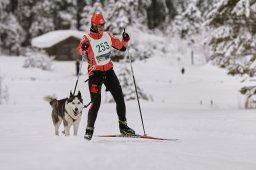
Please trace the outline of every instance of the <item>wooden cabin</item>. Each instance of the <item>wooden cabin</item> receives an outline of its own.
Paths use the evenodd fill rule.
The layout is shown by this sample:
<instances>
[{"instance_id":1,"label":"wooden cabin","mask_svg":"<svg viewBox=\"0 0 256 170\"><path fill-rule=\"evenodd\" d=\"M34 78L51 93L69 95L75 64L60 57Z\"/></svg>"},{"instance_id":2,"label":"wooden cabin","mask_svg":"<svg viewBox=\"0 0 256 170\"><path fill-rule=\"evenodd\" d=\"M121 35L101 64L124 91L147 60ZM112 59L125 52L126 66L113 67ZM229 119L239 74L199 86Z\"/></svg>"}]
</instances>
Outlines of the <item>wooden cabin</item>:
<instances>
[{"instance_id":1,"label":"wooden cabin","mask_svg":"<svg viewBox=\"0 0 256 170\"><path fill-rule=\"evenodd\" d=\"M50 56L55 56L56 61L57 60L74 60L78 59L77 46L78 46L80 41L85 33L80 31L72 30L59 30L55 31L52 31L35 38L33 38L31 43L33 48L34 47L45 50L48 54Z\"/></svg>"}]
</instances>

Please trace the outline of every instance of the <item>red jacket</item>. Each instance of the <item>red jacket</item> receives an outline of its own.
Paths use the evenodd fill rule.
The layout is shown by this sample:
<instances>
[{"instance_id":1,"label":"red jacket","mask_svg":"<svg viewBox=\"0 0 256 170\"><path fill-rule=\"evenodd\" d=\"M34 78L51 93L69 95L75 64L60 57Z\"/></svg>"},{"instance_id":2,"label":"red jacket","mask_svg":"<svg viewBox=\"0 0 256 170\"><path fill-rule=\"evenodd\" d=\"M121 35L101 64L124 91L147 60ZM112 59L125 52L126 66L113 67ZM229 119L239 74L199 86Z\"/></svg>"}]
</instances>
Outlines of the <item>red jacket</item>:
<instances>
[{"instance_id":1,"label":"red jacket","mask_svg":"<svg viewBox=\"0 0 256 170\"><path fill-rule=\"evenodd\" d=\"M85 52L86 54L87 52L88 62L88 71L89 75L92 75L94 73L91 71L107 71L113 68L113 64L111 60L106 64L102 65L97 65L97 63L95 60L94 52L93 52L90 41L91 40L98 40L102 38L102 35L98 33L96 33L90 32L89 35L90 36L89 38L87 37L88 35L84 35L78 47L78 52L80 56L83 56ZM107 32L111 39L111 46L122 51L125 51L127 46L128 42L124 41L125 40L120 40L112 35L108 32ZM83 47L82 47L85 42L86 42L90 45L89 46L87 50L83 50ZM88 39L90 38L90 40Z\"/></svg>"}]
</instances>

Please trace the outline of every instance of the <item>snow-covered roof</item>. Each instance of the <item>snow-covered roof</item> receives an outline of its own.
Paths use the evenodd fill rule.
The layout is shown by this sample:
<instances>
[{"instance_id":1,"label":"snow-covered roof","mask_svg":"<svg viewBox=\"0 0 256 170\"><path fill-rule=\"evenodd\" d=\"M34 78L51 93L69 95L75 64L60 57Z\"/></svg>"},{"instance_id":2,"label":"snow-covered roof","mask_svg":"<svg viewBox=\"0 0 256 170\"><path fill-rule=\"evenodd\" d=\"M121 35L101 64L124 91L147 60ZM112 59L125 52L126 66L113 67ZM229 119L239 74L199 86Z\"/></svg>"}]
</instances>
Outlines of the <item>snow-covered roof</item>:
<instances>
[{"instance_id":1,"label":"snow-covered roof","mask_svg":"<svg viewBox=\"0 0 256 170\"><path fill-rule=\"evenodd\" d=\"M75 37L79 39L83 39L82 38L85 33L85 32L74 30L59 30L50 32L47 33L32 39L31 43L33 47L42 48L47 48L51 47L56 44L70 37Z\"/></svg>"}]
</instances>

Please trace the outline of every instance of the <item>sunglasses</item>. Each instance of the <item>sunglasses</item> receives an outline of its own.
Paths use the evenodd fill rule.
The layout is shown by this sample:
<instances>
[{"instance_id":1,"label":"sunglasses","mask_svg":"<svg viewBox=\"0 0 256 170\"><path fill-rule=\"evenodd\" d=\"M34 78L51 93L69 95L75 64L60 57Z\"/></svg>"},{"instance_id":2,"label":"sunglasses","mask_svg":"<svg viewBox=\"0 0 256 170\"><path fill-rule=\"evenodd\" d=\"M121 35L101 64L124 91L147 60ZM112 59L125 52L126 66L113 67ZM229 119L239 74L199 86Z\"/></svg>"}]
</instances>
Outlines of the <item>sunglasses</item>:
<instances>
[{"instance_id":1,"label":"sunglasses","mask_svg":"<svg viewBox=\"0 0 256 170\"><path fill-rule=\"evenodd\" d=\"M99 28L104 27L105 24L98 24L97 27Z\"/></svg>"}]
</instances>

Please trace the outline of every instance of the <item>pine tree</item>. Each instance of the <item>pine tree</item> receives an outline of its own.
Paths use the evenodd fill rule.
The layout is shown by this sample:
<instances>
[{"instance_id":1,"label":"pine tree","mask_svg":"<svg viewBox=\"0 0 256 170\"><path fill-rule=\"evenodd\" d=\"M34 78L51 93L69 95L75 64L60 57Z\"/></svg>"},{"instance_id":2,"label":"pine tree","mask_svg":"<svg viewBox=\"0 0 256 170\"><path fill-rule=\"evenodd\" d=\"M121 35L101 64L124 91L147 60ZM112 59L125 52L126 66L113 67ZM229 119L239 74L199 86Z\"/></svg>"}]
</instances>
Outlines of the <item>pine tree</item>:
<instances>
[{"instance_id":1,"label":"pine tree","mask_svg":"<svg viewBox=\"0 0 256 170\"><path fill-rule=\"evenodd\" d=\"M53 8L50 0L45 0L43 1L38 1L32 10L34 14L34 17L31 25L29 31L29 35L30 33L31 37L35 37L53 30L55 29L54 20L53 22L52 14L55 9Z\"/></svg>"},{"instance_id":2,"label":"pine tree","mask_svg":"<svg viewBox=\"0 0 256 170\"><path fill-rule=\"evenodd\" d=\"M93 2L95 3L88 1L87 0L87 5L85 6L81 15L82 20L81 18L80 25L81 25L80 30L82 30L86 32L89 32L91 25L91 18L94 14L99 13L103 14L104 16L106 15L103 9L102 3L99 1Z\"/></svg>"},{"instance_id":3,"label":"pine tree","mask_svg":"<svg viewBox=\"0 0 256 170\"><path fill-rule=\"evenodd\" d=\"M110 27L110 31L114 34L121 34L124 28L131 24L131 8L134 8L129 5L133 5L133 3L136 3L136 0L118 0L120 1L111 0L108 5L107 12L108 16L107 17L108 22L109 20Z\"/></svg>"},{"instance_id":4,"label":"pine tree","mask_svg":"<svg viewBox=\"0 0 256 170\"><path fill-rule=\"evenodd\" d=\"M77 25L77 19L76 21L77 13L77 1L73 0L54 0L53 2L49 1L52 3L53 13L53 17L55 28L56 30L67 29L76 29Z\"/></svg>"},{"instance_id":5,"label":"pine tree","mask_svg":"<svg viewBox=\"0 0 256 170\"><path fill-rule=\"evenodd\" d=\"M9 97L8 87L6 84L4 87L4 80L2 76L0 74L0 105L4 103L8 103Z\"/></svg>"},{"instance_id":6,"label":"pine tree","mask_svg":"<svg viewBox=\"0 0 256 170\"><path fill-rule=\"evenodd\" d=\"M26 68L37 68L43 70L51 71L52 69L52 59L53 61L54 57L47 56L49 55L45 52L46 51L36 49L27 49L25 56L26 56L25 61L24 59L23 67Z\"/></svg>"},{"instance_id":7,"label":"pine tree","mask_svg":"<svg viewBox=\"0 0 256 170\"><path fill-rule=\"evenodd\" d=\"M3 93L2 82L3 80L1 76L0 77L0 104L2 104L3 97Z\"/></svg>"},{"instance_id":8,"label":"pine tree","mask_svg":"<svg viewBox=\"0 0 256 170\"><path fill-rule=\"evenodd\" d=\"M185 39L192 38L190 37L201 32L203 21L201 12L197 6L197 0L192 0L190 1L180 1L178 10L179 14L174 18L174 20L168 29L169 30L174 33L179 35L181 39Z\"/></svg>"},{"instance_id":9,"label":"pine tree","mask_svg":"<svg viewBox=\"0 0 256 170\"><path fill-rule=\"evenodd\" d=\"M136 100L136 94L133 82L132 74L130 70L127 66L127 63L123 62L120 63L122 63L120 71L119 71L117 76L120 82L120 86L121 85L124 97L125 100L127 101L132 100ZM147 96L139 86L137 82L137 90L139 98L145 100L149 100L148 94ZM114 99L112 98L107 101L109 102L114 102Z\"/></svg>"},{"instance_id":10,"label":"pine tree","mask_svg":"<svg viewBox=\"0 0 256 170\"><path fill-rule=\"evenodd\" d=\"M4 37L4 36L6 37L7 35L3 35L6 33L3 31L3 29L5 26L7 20L6 19L8 15L7 9L6 9L9 3L8 0L4 0L0 2L0 49L1 49L0 51L3 51L4 46L4 42L3 42L5 38Z\"/></svg>"},{"instance_id":11,"label":"pine tree","mask_svg":"<svg viewBox=\"0 0 256 170\"><path fill-rule=\"evenodd\" d=\"M37 1L37 0L22 0L23 1L18 1L17 10L15 12L15 16L16 16L18 21L23 29L27 31L23 32L25 33L25 38L21 45L23 46L27 46L30 45L30 41L32 37L29 33L28 30L30 30L30 28L34 20L35 11L32 10L35 5L36 5ZM39 1L44 1L42 0L38 0Z\"/></svg>"},{"instance_id":12,"label":"pine tree","mask_svg":"<svg viewBox=\"0 0 256 170\"><path fill-rule=\"evenodd\" d=\"M81 26L83 26L81 23L82 18L83 20L83 15L82 15L84 7L90 4L87 2L91 0L76 0L77 2L77 13L76 17L77 23L77 29L80 30ZM86 14L87 16L87 13Z\"/></svg>"},{"instance_id":13,"label":"pine tree","mask_svg":"<svg viewBox=\"0 0 256 170\"><path fill-rule=\"evenodd\" d=\"M91 24L90 19L91 19L90 12L92 8L92 3L91 3L87 1L86 5L85 5L81 14L80 13L81 18L80 21L80 25L79 30L86 31L84 32L89 32Z\"/></svg>"},{"instance_id":14,"label":"pine tree","mask_svg":"<svg viewBox=\"0 0 256 170\"><path fill-rule=\"evenodd\" d=\"M196 6L197 6L201 13L201 15L204 21L205 21L209 12L213 10L214 6L214 3L215 5L218 1L219 3L219 0L197 0L196 2Z\"/></svg>"},{"instance_id":15,"label":"pine tree","mask_svg":"<svg viewBox=\"0 0 256 170\"><path fill-rule=\"evenodd\" d=\"M216 5L212 12L209 15L209 19L207 23L212 30L212 34L209 39L208 43L211 48L211 58L214 62L222 67L229 69L229 73L233 75L238 74L247 74L251 76L255 75L256 71L254 67L256 64L256 41L255 43L256 26L255 22L256 18L256 2L251 1L247 0L223 0L216 4Z\"/></svg>"},{"instance_id":16,"label":"pine tree","mask_svg":"<svg viewBox=\"0 0 256 170\"><path fill-rule=\"evenodd\" d=\"M136 13L135 18L131 18L133 19L135 24L139 26L141 26L142 25L147 27L148 25L149 16L148 15L148 10L151 4L152 4L152 0L139 0L138 3L138 7Z\"/></svg>"},{"instance_id":17,"label":"pine tree","mask_svg":"<svg viewBox=\"0 0 256 170\"><path fill-rule=\"evenodd\" d=\"M21 45L26 46L30 45L30 40L34 37L53 30L68 29L76 29L77 25L76 21L77 13L76 7L77 7L76 1L70 0L57 0L53 1L49 0L21 0L23 1L18 1L17 5L17 9L15 12L16 17L24 30L27 30L25 40Z\"/></svg>"},{"instance_id":18,"label":"pine tree","mask_svg":"<svg viewBox=\"0 0 256 170\"><path fill-rule=\"evenodd\" d=\"M143 29L143 27L147 26L148 18L148 14L147 10L151 4L151 0L110 0L106 6L105 8L107 12L107 19L110 25L109 26L109 30L114 34L120 35L123 31L123 29L129 26L131 26Z\"/></svg>"},{"instance_id":19,"label":"pine tree","mask_svg":"<svg viewBox=\"0 0 256 170\"><path fill-rule=\"evenodd\" d=\"M162 30L166 29L166 28L169 23L170 19L174 18L175 14L176 16L176 11L173 4L172 0L161 0L163 1L155 0L151 0L151 3L148 9L148 27L151 29L157 28L161 28Z\"/></svg>"},{"instance_id":20,"label":"pine tree","mask_svg":"<svg viewBox=\"0 0 256 170\"><path fill-rule=\"evenodd\" d=\"M16 18L10 10L9 5L10 7L10 2L7 0L5 0L0 2L0 49L3 49L0 51L5 51L5 53L19 55L20 51L20 46L21 42L24 40L25 34L24 36L24 31L20 25L19 24Z\"/></svg>"}]
</instances>

